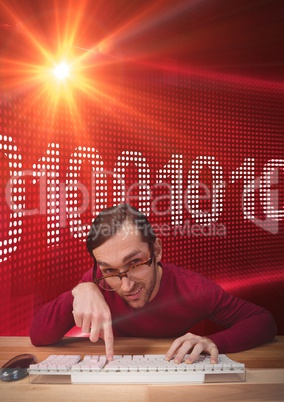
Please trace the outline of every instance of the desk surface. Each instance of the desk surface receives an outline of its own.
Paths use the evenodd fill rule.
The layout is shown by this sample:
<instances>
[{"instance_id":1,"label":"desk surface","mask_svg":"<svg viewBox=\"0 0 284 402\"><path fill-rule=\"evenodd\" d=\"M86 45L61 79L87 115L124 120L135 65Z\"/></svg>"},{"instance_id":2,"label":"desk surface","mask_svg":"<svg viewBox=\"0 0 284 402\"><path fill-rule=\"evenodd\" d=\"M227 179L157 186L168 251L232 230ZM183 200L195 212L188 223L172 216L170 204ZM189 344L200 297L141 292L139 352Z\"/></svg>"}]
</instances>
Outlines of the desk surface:
<instances>
[{"instance_id":1,"label":"desk surface","mask_svg":"<svg viewBox=\"0 0 284 402\"><path fill-rule=\"evenodd\" d=\"M89 384L85 385L63 384L30 384L28 378L12 383L5 383L0 380L0 401L6 402L19 401L50 401L55 402L60 401L77 402L81 400L85 402L91 401L120 402L144 402L161 401L165 402L188 401L220 401L221 397L225 401L284 401L284 336L279 336L272 342L244 352L227 355L234 360L245 363L247 370L247 379L245 383L212 384L166 385L146 385L142 384L124 385L97 385ZM102 340L95 344L91 343L88 338L66 338L56 345L37 348L31 345L29 338L25 337L0 337L0 364L2 365L11 358L18 354L29 353L35 354L40 362L52 354L104 354L104 345ZM126 354L165 353L172 341L171 339L120 338L115 340L115 354Z\"/></svg>"}]
</instances>

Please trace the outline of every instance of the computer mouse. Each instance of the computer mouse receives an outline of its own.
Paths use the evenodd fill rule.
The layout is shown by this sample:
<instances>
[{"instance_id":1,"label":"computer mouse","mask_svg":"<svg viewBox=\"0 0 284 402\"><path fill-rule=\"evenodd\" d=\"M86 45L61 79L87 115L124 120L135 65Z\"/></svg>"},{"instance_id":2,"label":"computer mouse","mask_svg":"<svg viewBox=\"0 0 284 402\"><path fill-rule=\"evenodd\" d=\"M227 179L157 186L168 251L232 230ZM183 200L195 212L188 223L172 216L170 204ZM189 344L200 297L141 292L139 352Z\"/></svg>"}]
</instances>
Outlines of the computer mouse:
<instances>
[{"instance_id":1,"label":"computer mouse","mask_svg":"<svg viewBox=\"0 0 284 402\"><path fill-rule=\"evenodd\" d=\"M3 381L7 381L7 382L20 380L28 375L28 369L31 364L35 364L37 361L37 357L31 354L21 354L16 356L4 364L2 368L0 370L0 379Z\"/></svg>"}]
</instances>

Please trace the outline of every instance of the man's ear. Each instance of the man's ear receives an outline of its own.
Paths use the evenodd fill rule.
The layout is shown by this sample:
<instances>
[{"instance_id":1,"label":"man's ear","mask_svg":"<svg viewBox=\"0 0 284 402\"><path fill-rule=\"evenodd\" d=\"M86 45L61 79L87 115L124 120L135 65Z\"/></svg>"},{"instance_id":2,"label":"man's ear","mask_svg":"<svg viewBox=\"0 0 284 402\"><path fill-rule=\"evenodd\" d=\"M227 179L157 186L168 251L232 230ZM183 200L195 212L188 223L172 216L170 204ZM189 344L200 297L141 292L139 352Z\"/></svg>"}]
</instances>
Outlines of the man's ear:
<instances>
[{"instance_id":1,"label":"man's ear","mask_svg":"<svg viewBox=\"0 0 284 402\"><path fill-rule=\"evenodd\" d=\"M161 261L162 255L162 240L160 238L156 238L154 245L154 253L156 261L157 262Z\"/></svg>"}]
</instances>

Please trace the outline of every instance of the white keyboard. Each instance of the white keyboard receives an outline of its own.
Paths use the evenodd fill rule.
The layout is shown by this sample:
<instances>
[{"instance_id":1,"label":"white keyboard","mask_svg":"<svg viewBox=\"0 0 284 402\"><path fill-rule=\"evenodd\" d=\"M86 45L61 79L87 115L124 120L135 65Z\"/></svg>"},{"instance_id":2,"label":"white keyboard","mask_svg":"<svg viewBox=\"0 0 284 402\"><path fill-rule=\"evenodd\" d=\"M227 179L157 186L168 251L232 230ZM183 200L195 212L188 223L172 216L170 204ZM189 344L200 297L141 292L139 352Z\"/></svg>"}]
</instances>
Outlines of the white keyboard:
<instances>
[{"instance_id":1,"label":"white keyboard","mask_svg":"<svg viewBox=\"0 0 284 402\"><path fill-rule=\"evenodd\" d=\"M215 382L228 382L245 381L245 365L234 361L225 355L219 355L218 364L210 364L210 356L201 355L194 364L184 364L186 363L175 364L173 360L169 362L164 359L164 355L157 355L149 354L147 355L115 355L113 361L107 361L106 357L102 355L86 355L82 360L80 355L51 355L45 360L37 364L30 365L29 369L30 381L33 383L58 383L62 382L98 384L121 384L140 383L149 384L192 383Z\"/></svg>"}]
</instances>

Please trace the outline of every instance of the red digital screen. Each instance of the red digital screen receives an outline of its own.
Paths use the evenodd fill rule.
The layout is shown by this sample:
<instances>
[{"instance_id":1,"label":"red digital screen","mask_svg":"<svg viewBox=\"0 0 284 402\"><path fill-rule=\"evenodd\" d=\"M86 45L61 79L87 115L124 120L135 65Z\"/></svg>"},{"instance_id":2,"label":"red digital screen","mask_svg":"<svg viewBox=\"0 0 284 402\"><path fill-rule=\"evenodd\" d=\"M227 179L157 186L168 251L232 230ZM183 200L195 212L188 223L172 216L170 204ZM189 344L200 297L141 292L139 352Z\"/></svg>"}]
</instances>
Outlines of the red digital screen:
<instances>
[{"instance_id":1,"label":"red digital screen","mask_svg":"<svg viewBox=\"0 0 284 402\"><path fill-rule=\"evenodd\" d=\"M226 2L218 0L212 2L180 1L110 2L106 10L102 2L70 2L67 9L53 2L14 1L1 5L0 86L0 196L0 252L1 312L0 335L27 335L34 315L41 305L74 286L92 264L85 242L92 218L106 206L127 202L143 211L149 218L157 234L163 240L163 259L199 272L221 284L228 291L268 308L276 319L280 334L284 331L282 308L284 297L283 230L284 208L283 194L284 146L284 85L281 70L281 37L280 0L260 4L252 1L250 8L245 1ZM65 46L73 60L70 64L70 74L65 81L57 82L48 72L51 55ZM63 66L57 74L64 74Z\"/></svg>"}]
</instances>

